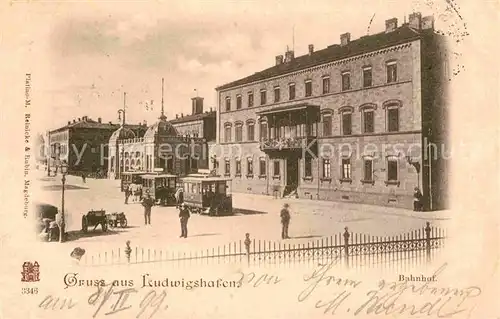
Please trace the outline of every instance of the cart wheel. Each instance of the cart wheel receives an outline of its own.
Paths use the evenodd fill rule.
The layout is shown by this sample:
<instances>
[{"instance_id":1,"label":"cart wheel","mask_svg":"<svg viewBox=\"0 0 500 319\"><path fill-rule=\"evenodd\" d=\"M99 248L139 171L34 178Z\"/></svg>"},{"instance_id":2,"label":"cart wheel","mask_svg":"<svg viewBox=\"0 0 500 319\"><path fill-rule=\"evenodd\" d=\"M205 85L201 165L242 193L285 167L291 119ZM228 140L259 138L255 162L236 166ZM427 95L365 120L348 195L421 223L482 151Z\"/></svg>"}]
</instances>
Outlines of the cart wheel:
<instances>
[{"instance_id":1,"label":"cart wheel","mask_svg":"<svg viewBox=\"0 0 500 319\"><path fill-rule=\"evenodd\" d=\"M110 219L107 221L107 223L109 228L113 228L114 226L114 221Z\"/></svg>"},{"instance_id":2,"label":"cart wheel","mask_svg":"<svg viewBox=\"0 0 500 319\"><path fill-rule=\"evenodd\" d=\"M88 230L88 224L86 216L82 216L82 230L85 234Z\"/></svg>"},{"instance_id":3,"label":"cart wheel","mask_svg":"<svg viewBox=\"0 0 500 319\"><path fill-rule=\"evenodd\" d=\"M120 224L121 228L126 228L128 223L126 218L124 218L120 220Z\"/></svg>"}]
</instances>

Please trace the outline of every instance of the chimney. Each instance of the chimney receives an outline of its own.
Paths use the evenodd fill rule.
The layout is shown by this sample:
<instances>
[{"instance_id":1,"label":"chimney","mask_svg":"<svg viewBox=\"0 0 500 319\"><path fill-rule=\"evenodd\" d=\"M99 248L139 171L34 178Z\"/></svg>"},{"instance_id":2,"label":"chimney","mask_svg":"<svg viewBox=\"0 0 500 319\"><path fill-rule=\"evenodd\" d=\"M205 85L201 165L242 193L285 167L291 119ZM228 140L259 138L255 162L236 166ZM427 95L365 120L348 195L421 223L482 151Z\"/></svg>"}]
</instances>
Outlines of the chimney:
<instances>
[{"instance_id":1,"label":"chimney","mask_svg":"<svg viewBox=\"0 0 500 319\"><path fill-rule=\"evenodd\" d=\"M176 119L180 118L179 117L178 113L177 115L176 113Z\"/></svg>"},{"instance_id":2,"label":"chimney","mask_svg":"<svg viewBox=\"0 0 500 319\"><path fill-rule=\"evenodd\" d=\"M314 51L314 46L313 44L309 44L308 47L308 51L309 55L313 55L312 54Z\"/></svg>"},{"instance_id":3,"label":"chimney","mask_svg":"<svg viewBox=\"0 0 500 319\"><path fill-rule=\"evenodd\" d=\"M183 118L183 113L181 113L181 118Z\"/></svg>"},{"instance_id":4,"label":"chimney","mask_svg":"<svg viewBox=\"0 0 500 319\"><path fill-rule=\"evenodd\" d=\"M78 118L78 122L82 121L81 120L81 118Z\"/></svg>"},{"instance_id":5,"label":"chimney","mask_svg":"<svg viewBox=\"0 0 500 319\"><path fill-rule=\"evenodd\" d=\"M210 107L210 112L213 112L213 109L214 108Z\"/></svg>"},{"instance_id":6,"label":"chimney","mask_svg":"<svg viewBox=\"0 0 500 319\"><path fill-rule=\"evenodd\" d=\"M147 121L145 120L143 120L143 124L141 125L146 126L147 126Z\"/></svg>"},{"instance_id":7,"label":"chimney","mask_svg":"<svg viewBox=\"0 0 500 319\"><path fill-rule=\"evenodd\" d=\"M422 18L422 22L421 25L422 29L434 29L434 16L427 16Z\"/></svg>"},{"instance_id":8,"label":"chimney","mask_svg":"<svg viewBox=\"0 0 500 319\"><path fill-rule=\"evenodd\" d=\"M193 98L192 99L192 115L198 114L202 114L203 112L203 102L204 98L202 97L195 97Z\"/></svg>"},{"instance_id":9,"label":"chimney","mask_svg":"<svg viewBox=\"0 0 500 319\"><path fill-rule=\"evenodd\" d=\"M98 117L98 123L102 123L102 118L100 117Z\"/></svg>"},{"instance_id":10,"label":"chimney","mask_svg":"<svg viewBox=\"0 0 500 319\"><path fill-rule=\"evenodd\" d=\"M112 121L109 121L109 124L112 125Z\"/></svg>"},{"instance_id":11,"label":"chimney","mask_svg":"<svg viewBox=\"0 0 500 319\"><path fill-rule=\"evenodd\" d=\"M421 29L421 20L422 20L420 12L416 12L409 15L409 26L414 29L419 30Z\"/></svg>"},{"instance_id":12,"label":"chimney","mask_svg":"<svg viewBox=\"0 0 500 319\"><path fill-rule=\"evenodd\" d=\"M397 29L397 18L392 18L385 21L385 32L388 33L393 31Z\"/></svg>"},{"instance_id":13,"label":"chimney","mask_svg":"<svg viewBox=\"0 0 500 319\"><path fill-rule=\"evenodd\" d=\"M69 122L66 124L70 125L71 123L71 121L67 121Z\"/></svg>"},{"instance_id":14,"label":"chimney","mask_svg":"<svg viewBox=\"0 0 500 319\"><path fill-rule=\"evenodd\" d=\"M288 50L285 54L285 61L283 62L287 63L291 62L294 58L294 51L290 50Z\"/></svg>"},{"instance_id":15,"label":"chimney","mask_svg":"<svg viewBox=\"0 0 500 319\"><path fill-rule=\"evenodd\" d=\"M275 57L276 61L276 65L280 65L283 64L284 57L282 56L284 55L278 55Z\"/></svg>"},{"instance_id":16,"label":"chimney","mask_svg":"<svg viewBox=\"0 0 500 319\"><path fill-rule=\"evenodd\" d=\"M340 37L341 46L345 46L345 45L349 44L350 40L350 33L343 33L345 34L341 34Z\"/></svg>"}]
</instances>

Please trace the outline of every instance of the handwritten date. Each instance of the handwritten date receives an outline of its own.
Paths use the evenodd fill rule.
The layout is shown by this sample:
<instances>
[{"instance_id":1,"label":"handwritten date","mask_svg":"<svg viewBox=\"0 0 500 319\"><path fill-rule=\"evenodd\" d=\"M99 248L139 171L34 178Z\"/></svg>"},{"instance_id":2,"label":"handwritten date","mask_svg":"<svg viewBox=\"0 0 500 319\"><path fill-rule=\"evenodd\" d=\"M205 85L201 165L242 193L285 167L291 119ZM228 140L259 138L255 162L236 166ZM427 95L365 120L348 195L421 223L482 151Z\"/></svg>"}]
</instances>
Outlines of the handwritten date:
<instances>
[{"instance_id":1,"label":"handwritten date","mask_svg":"<svg viewBox=\"0 0 500 319\"><path fill-rule=\"evenodd\" d=\"M101 311L101 309L106 309L110 310L104 313L106 315L110 315L129 310L132 311L134 305L128 301L138 294L138 290L134 288L128 288L117 290L112 285L106 288L99 286L97 292L93 293L88 299L88 304L97 307L92 318L96 318ZM155 290L151 290L142 298L139 304L139 309L136 315L137 319L145 318L146 319L151 319L155 314L161 310L165 310L169 306L164 302L167 294L165 289L159 293Z\"/></svg>"}]
</instances>

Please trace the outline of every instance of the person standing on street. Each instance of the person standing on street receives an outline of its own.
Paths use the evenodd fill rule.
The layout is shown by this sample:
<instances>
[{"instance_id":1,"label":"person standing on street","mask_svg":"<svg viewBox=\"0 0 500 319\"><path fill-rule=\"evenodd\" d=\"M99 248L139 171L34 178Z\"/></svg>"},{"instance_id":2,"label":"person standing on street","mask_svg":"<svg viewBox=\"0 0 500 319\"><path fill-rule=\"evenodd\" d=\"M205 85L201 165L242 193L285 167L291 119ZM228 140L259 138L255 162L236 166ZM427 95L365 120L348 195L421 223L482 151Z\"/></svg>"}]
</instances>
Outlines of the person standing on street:
<instances>
[{"instance_id":1,"label":"person standing on street","mask_svg":"<svg viewBox=\"0 0 500 319\"><path fill-rule=\"evenodd\" d=\"M280 213L282 228L282 239L287 239L291 238L288 236L288 229L291 217L290 215L289 208L289 204L285 203L282 208Z\"/></svg>"},{"instance_id":2,"label":"person standing on street","mask_svg":"<svg viewBox=\"0 0 500 319\"><path fill-rule=\"evenodd\" d=\"M154 202L149 193L148 193L146 197L144 199L142 203L142 204L144 207L144 211L145 225L151 224L151 209L154 204Z\"/></svg>"},{"instance_id":3,"label":"person standing on street","mask_svg":"<svg viewBox=\"0 0 500 319\"><path fill-rule=\"evenodd\" d=\"M422 200L423 196L419 188L415 186L414 191L414 211L421 211L423 210Z\"/></svg>"},{"instance_id":4,"label":"person standing on street","mask_svg":"<svg viewBox=\"0 0 500 319\"><path fill-rule=\"evenodd\" d=\"M130 190L128 186L126 186L125 189L125 204L128 204L128 200L130 196Z\"/></svg>"},{"instance_id":5,"label":"person standing on street","mask_svg":"<svg viewBox=\"0 0 500 319\"><path fill-rule=\"evenodd\" d=\"M187 232L188 234L187 228L187 224L190 217L190 215L189 211L184 203L182 203L181 202L179 215L181 227L181 233L180 238L187 238Z\"/></svg>"}]
</instances>

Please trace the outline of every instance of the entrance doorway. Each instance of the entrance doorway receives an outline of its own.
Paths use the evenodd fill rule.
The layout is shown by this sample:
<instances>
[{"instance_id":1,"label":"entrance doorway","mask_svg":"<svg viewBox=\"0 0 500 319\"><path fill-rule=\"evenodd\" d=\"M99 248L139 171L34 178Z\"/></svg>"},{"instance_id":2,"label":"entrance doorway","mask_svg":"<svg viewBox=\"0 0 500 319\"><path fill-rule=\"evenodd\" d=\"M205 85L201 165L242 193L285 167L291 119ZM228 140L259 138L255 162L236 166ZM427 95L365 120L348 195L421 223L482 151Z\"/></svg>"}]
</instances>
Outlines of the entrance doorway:
<instances>
[{"instance_id":1,"label":"entrance doorway","mask_svg":"<svg viewBox=\"0 0 500 319\"><path fill-rule=\"evenodd\" d=\"M299 169L298 158L296 157L290 157L286 159L286 183L287 193L289 193L293 191L298 188L299 173Z\"/></svg>"}]
</instances>

